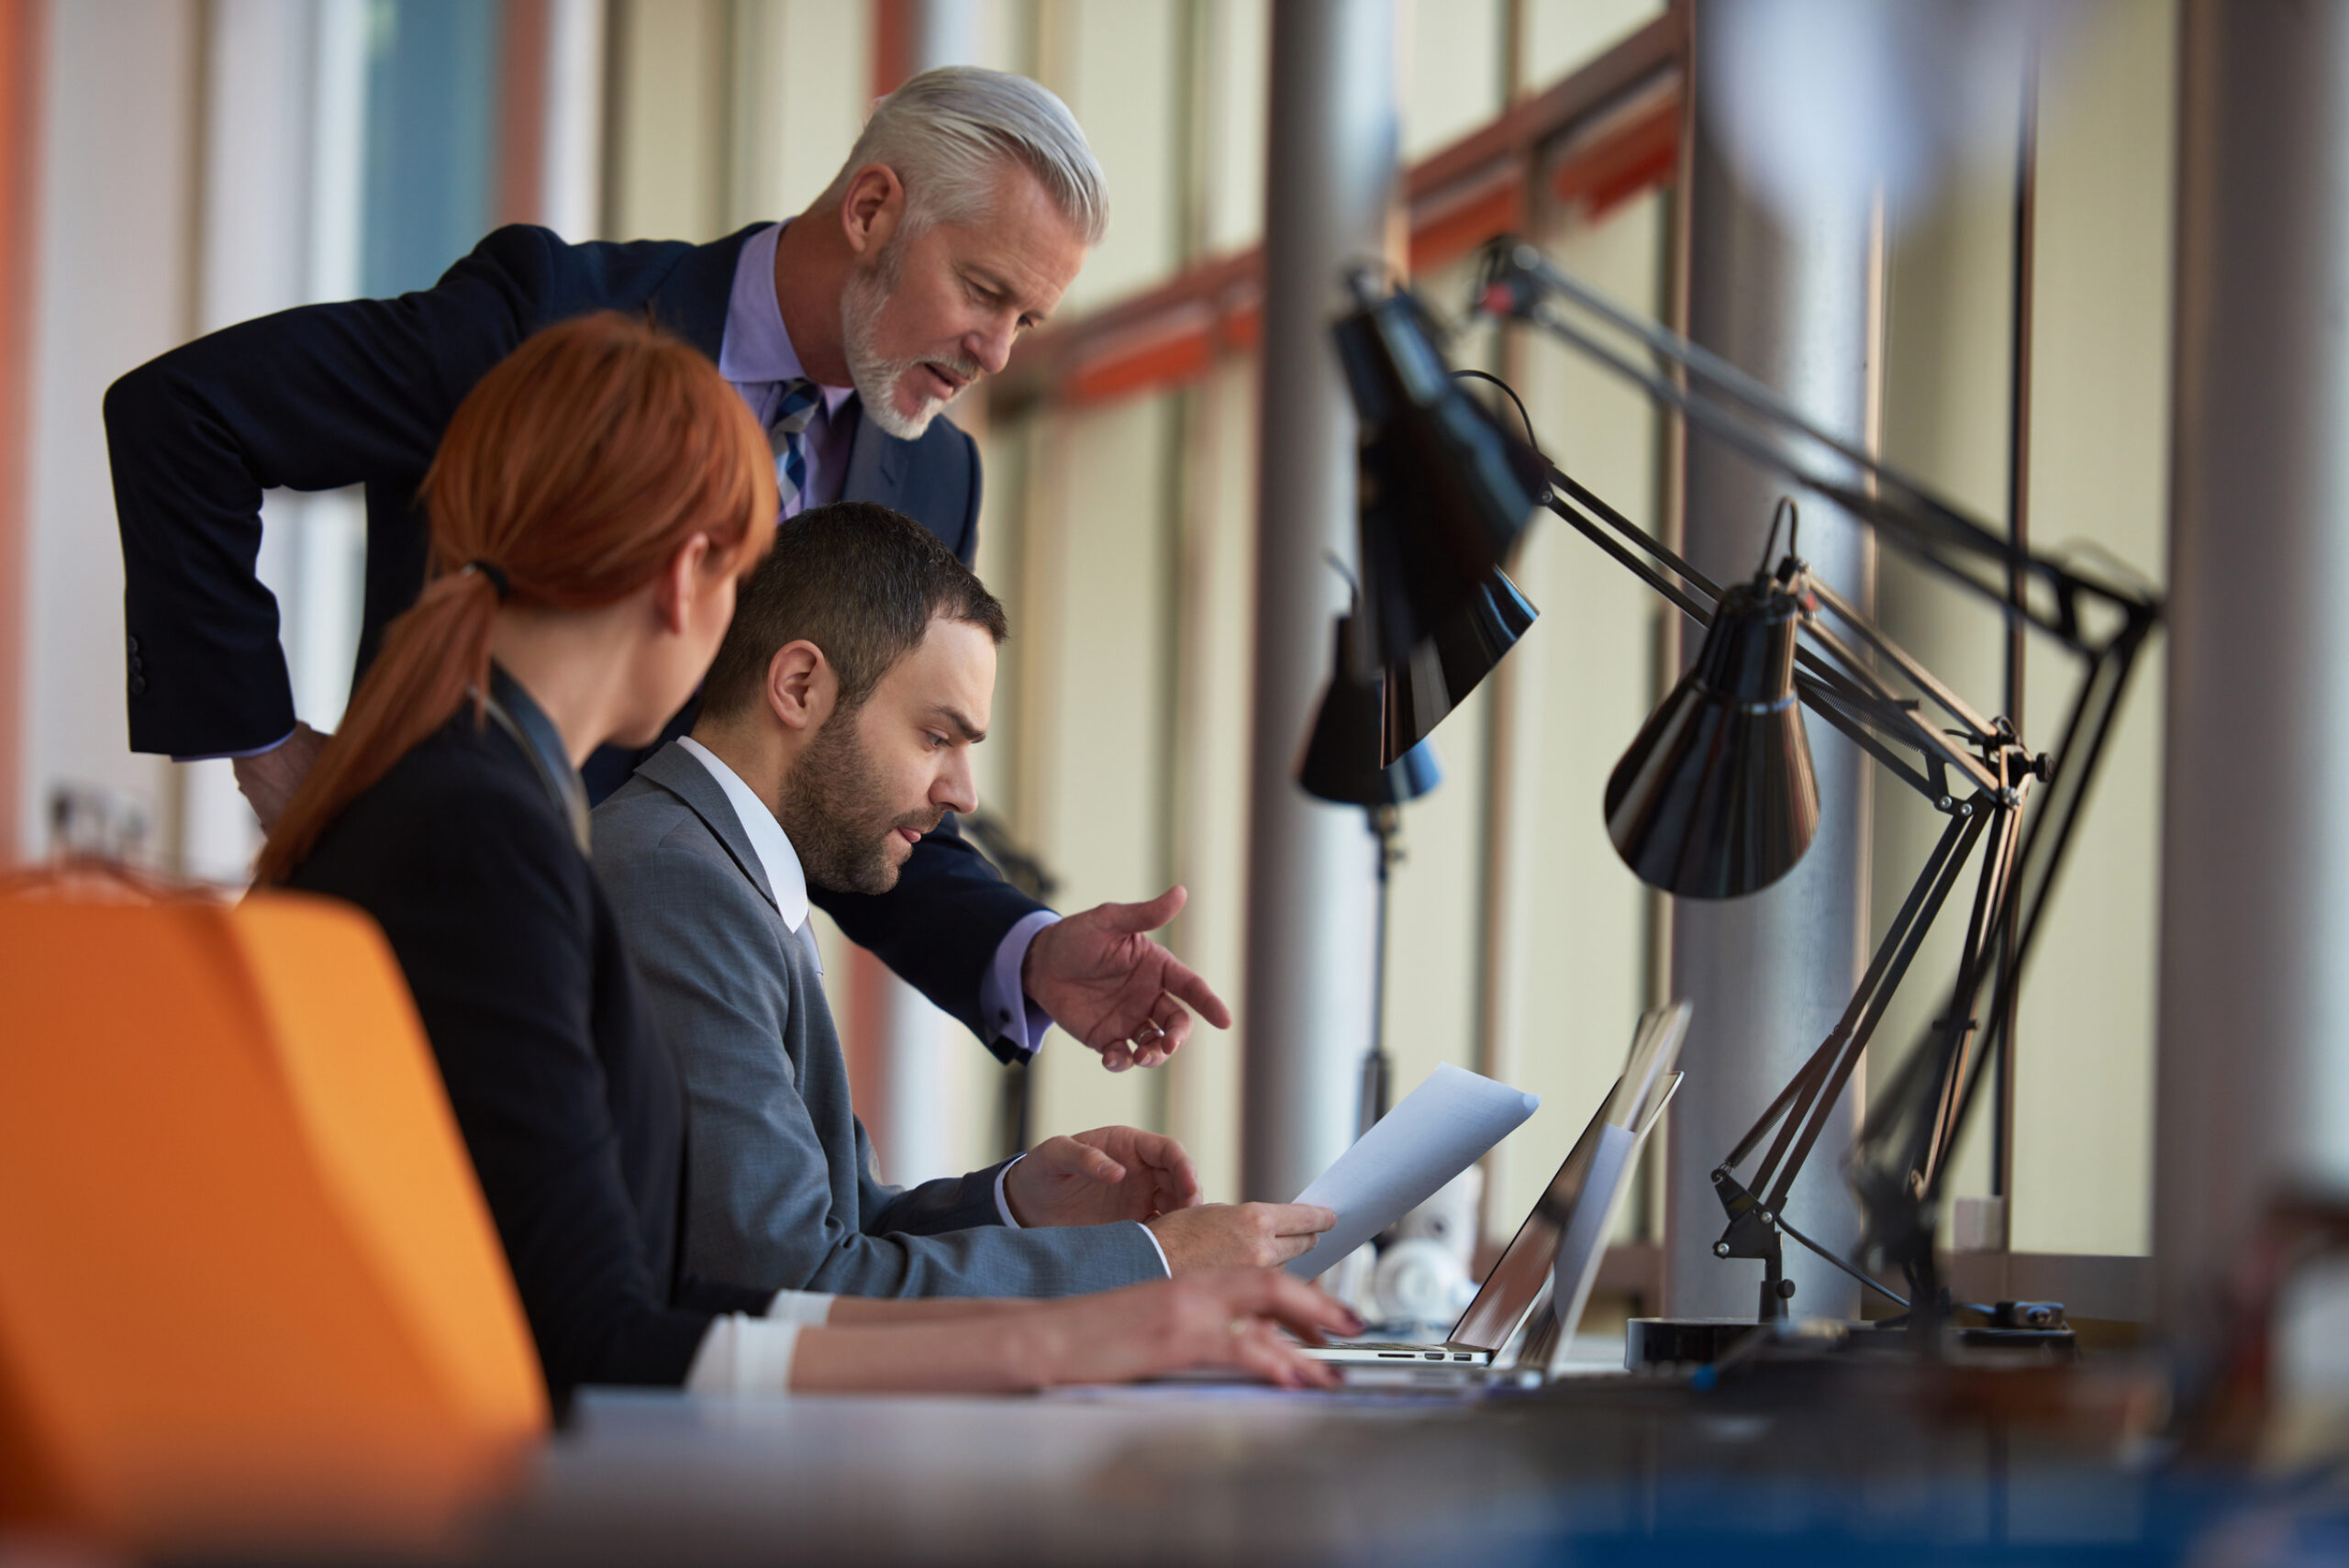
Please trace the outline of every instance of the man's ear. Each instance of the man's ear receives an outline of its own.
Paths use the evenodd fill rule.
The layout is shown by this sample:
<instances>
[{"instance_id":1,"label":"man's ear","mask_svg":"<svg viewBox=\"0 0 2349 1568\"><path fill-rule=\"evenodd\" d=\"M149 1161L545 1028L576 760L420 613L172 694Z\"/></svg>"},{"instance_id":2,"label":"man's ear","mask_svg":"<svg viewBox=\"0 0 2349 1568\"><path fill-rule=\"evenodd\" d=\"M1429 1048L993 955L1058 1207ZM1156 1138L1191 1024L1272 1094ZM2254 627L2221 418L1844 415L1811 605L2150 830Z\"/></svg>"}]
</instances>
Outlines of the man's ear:
<instances>
[{"instance_id":1,"label":"man's ear","mask_svg":"<svg viewBox=\"0 0 2349 1568\"><path fill-rule=\"evenodd\" d=\"M862 258L876 254L885 246L904 215L906 192L896 173L885 164L873 163L863 166L852 175L841 205L840 217L845 237L852 250Z\"/></svg>"},{"instance_id":2,"label":"man's ear","mask_svg":"<svg viewBox=\"0 0 2349 1568\"><path fill-rule=\"evenodd\" d=\"M697 595L712 591L715 585L707 571L713 544L707 534L696 533L674 551L654 585L653 609L662 630L673 635L684 632Z\"/></svg>"},{"instance_id":3,"label":"man's ear","mask_svg":"<svg viewBox=\"0 0 2349 1568\"><path fill-rule=\"evenodd\" d=\"M818 646L803 639L786 644L771 658L764 687L769 710L788 728L811 734L826 721L837 702L838 674Z\"/></svg>"}]
</instances>

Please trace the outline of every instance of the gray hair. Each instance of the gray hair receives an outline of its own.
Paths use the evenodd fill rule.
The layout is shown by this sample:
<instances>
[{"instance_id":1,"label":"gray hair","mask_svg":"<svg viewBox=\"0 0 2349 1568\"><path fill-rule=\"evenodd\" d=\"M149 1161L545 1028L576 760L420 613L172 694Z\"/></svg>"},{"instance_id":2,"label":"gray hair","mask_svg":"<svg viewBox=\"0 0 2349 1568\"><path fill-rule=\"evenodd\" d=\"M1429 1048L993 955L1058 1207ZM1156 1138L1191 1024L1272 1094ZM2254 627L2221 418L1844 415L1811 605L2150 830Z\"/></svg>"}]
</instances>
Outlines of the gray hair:
<instances>
[{"instance_id":1,"label":"gray hair","mask_svg":"<svg viewBox=\"0 0 2349 1568\"><path fill-rule=\"evenodd\" d=\"M998 170L1006 160L1016 160L1036 176L1060 212L1074 226L1089 247L1099 242L1108 218L1104 175L1079 126L1061 98L1027 77L975 67L949 66L920 72L876 105L840 172L815 205L819 208L839 204L855 171L876 162L895 171L907 192L907 233L915 234L940 221L968 223L985 219Z\"/></svg>"}]
</instances>

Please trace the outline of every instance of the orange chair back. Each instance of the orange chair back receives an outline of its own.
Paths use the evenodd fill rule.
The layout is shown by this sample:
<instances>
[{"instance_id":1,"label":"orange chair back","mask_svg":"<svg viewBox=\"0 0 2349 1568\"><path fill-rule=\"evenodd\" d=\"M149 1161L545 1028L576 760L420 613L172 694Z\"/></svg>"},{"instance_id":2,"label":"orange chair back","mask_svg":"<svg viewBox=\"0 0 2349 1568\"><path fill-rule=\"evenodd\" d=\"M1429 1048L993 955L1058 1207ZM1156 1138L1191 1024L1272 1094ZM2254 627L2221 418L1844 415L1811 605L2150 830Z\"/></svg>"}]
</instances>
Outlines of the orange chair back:
<instances>
[{"instance_id":1,"label":"orange chair back","mask_svg":"<svg viewBox=\"0 0 2349 1568\"><path fill-rule=\"evenodd\" d=\"M510 1276L407 991L380 931L349 906L288 894L258 894L235 906L183 897L145 903L22 891L0 897L0 1524L57 1525L140 1546L305 1536L430 1537L500 1486L549 1420L542 1379Z\"/></svg>"}]
</instances>

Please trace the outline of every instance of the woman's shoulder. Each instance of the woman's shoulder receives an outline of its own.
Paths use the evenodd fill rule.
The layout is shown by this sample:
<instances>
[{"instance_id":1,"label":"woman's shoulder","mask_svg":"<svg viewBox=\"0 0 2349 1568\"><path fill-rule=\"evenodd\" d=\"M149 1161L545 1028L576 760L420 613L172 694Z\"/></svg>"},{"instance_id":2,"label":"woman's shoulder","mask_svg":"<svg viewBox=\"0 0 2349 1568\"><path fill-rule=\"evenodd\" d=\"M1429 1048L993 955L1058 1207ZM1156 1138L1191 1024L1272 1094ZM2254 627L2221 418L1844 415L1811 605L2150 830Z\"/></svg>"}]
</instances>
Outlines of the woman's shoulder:
<instances>
[{"instance_id":1,"label":"woman's shoulder","mask_svg":"<svg viewBox=\"0 0 2349 1568\"><path fill-rule=\"evenodd\" d=\"M477 724L469 706L401 757L375 784L361 794L322 834L304 871L351 858L426 866L454 861L489 865L537 861L564 880L587 873L565 819L530 763L514 741L493 725Z\"/></svg>"}]
</instances>

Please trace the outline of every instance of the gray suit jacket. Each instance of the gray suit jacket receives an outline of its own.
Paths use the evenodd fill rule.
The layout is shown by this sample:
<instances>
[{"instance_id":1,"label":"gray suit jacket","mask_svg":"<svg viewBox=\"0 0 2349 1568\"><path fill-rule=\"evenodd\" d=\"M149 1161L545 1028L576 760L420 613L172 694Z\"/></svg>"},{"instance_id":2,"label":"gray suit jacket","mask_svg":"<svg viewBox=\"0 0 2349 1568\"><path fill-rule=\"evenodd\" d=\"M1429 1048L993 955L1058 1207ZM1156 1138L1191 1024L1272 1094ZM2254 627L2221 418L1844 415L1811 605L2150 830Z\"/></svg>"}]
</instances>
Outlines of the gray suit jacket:
<instances>
[{"instance_id":1,"label":"gray suit jacket","mask_svg":"<svg viewBox=\"0 0 2349 1568\"><path fill-rule=\"evenodd\" d=\"M699 1275L750 1286L866 1296L1054 1296L1100 1290L1165 1276L1155 1244L1139 1224L1024 1229L1002 1226L993 1196L998 1167L902 1191L873 1178L870 1143L851 1106L846 1067L818 977L800 940L785 925L759 860L726 794L699 760L671 742L593 814L594 860L681 1074L687 1099L688 1183L683 1265Z\"/></svg>"}]
</instances>

